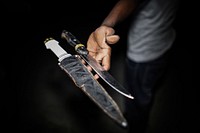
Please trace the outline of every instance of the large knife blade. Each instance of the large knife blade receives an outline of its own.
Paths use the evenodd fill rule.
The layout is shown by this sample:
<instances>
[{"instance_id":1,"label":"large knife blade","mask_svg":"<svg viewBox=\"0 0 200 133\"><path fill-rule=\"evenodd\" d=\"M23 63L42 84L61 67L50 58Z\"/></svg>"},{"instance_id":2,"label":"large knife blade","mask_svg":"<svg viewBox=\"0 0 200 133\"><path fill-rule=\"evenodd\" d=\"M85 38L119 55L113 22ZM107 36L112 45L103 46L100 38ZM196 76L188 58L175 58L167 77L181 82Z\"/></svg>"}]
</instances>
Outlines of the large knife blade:
<instances>
[{"instance_id":1,"label":"large knife blade","mask_svg":"<svg viewBox=\"0 0 200 133\"><path fill-rule=\"evenodd\" d=\"M119 93L131 99L135 98L118 82L108 71L104 70L104 68L92 57L87 53L89 53L85 46L71 33L65 30L63 30L61 34L61 37L67 40L68 43L75 48L75 50L82 58L85 62L89 64L96 73L109 85L115 90Z\"/></svg>"},{"instance_id":2,"label":"large knife blade","mask_svg":"<svg viewBox=\"0 0 200 133\"><path fill-rule=\"evenodd\" d=\"M80 57L76 55L73 55L69 54L58 44L59 42L52 38L47 38L44 43L45 43L47 49L51 49L56 56L58 57L59 65L70 77L73 80L77 87L78 87L94 102L102 109L104 113L105 113L117 123L121 126L126 128L128 124L121 111L118 105L106 91L99 83L97 80L95 80L92 74L81 61Z\"/></svg>"}]
</instances>

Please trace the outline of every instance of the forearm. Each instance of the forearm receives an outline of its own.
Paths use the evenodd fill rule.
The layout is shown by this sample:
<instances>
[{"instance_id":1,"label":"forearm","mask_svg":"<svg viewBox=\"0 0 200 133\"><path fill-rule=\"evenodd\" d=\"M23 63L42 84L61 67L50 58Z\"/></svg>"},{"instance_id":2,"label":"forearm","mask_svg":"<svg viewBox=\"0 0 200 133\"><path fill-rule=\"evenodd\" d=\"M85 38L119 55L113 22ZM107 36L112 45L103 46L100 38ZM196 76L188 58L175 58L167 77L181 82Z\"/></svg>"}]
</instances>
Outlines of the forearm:
<instances>
[{"instance_id":1,"label":"forearm","mask_svg":"<svg viewBox=\"0 0 200 133\"><path fill-rule=\"evenodd\" d=\"M104 20L101 25L104 25L109 27L113 27L118 23L122 21L128 17L132 12L135 8L137 4L137 0L119 0L108 15Z\"/></svg>"}]
</instances>

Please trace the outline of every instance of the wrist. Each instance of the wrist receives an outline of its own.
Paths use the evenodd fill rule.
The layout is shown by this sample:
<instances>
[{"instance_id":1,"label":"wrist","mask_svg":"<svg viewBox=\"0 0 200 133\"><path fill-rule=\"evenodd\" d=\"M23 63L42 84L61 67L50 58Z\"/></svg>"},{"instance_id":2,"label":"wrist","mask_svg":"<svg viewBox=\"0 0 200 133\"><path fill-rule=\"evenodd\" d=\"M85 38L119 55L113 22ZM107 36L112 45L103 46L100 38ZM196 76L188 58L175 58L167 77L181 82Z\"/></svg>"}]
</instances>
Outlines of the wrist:
<instances>
[{"instance_id":1,"label":"wrist","mask_svg":"<svg viewBox=\"0 0 200 133\"><path fill-rule=\"evenodd\" d=\"M104 28L108 28L113 29L113 27L105 24L101 24L100 27Z\"/></svg>"},{"instance_id":2,"label":"wrist","mask_svg":"<svg viewBox=\"0 0 200 133\"><path fill-rule=\"evenodd\" d=\"M115 25L115 23L111 22L105 22L105 21L100 25L103 26L109 27L113 28Z\"/></svg>"}]
</instances>

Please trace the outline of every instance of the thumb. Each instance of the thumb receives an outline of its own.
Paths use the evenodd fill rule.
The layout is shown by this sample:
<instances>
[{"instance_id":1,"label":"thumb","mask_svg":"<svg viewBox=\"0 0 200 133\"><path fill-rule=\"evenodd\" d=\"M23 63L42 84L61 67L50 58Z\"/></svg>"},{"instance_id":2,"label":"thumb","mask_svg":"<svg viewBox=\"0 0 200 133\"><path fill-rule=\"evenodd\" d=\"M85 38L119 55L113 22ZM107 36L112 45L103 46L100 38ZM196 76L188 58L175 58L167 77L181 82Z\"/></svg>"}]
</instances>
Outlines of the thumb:
<instances>
[{"instance_id":1,"label":"thumb","mask_svg":"<svg viewBox=\"0 0 200 133\"><path fill-rule=\"evenodd\" d=\"M120 38L118 35L111 35L106 37L106 42L109 44L114 44L118 42Z\"/></svg>"}]
</instances>

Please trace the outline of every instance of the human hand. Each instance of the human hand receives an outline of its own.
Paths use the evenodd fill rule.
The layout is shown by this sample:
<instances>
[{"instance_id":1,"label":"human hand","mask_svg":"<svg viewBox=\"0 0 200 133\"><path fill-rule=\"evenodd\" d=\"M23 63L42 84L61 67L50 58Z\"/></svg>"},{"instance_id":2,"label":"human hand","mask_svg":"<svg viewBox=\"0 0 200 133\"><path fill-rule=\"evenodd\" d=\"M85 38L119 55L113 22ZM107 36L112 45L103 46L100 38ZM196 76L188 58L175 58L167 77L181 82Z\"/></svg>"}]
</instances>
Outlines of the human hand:
<instances>
[{"instance_id":1,"label":"human hand","mask_svg":"<svg viewBox=\"0 0 200 133\"><path fill-rule=\"evenodd\" d=\"M91 33L87 42L87 50L88 50L90 55L98 61L103 67L107 72L110 68L111 54L111 46L110 48L109 44L113 44L117 43L119 39L120 39L118 35L114 35L115 31L113 28L105 26L100 26L100 27L95 30L95 31ZM96 80L98 77L98 75L95 75ZM91 68L87 68L90 69L91 71Z\"/></svg>"}]
</instances>

